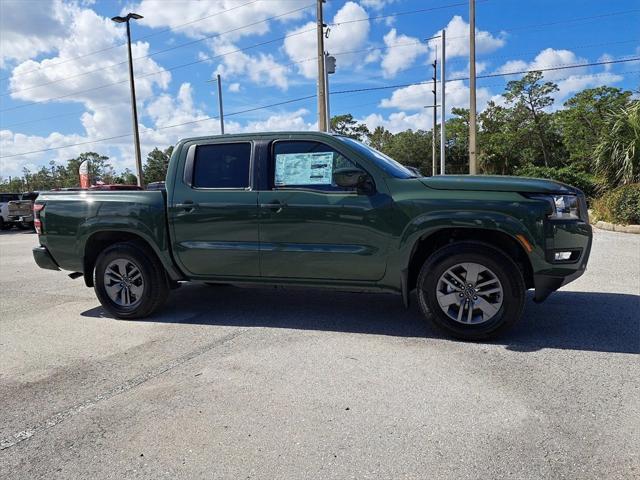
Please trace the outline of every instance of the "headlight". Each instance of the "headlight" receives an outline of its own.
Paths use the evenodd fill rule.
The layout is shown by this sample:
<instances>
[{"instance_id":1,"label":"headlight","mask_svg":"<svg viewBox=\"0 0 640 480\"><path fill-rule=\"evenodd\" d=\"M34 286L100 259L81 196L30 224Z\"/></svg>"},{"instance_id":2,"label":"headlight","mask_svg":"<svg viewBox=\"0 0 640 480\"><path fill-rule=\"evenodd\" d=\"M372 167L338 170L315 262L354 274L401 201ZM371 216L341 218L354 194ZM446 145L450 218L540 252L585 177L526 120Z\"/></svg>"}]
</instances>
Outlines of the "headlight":
<instances>
[{"instance_id":1,"label":"headlight","mask_svg":"<svg viewBox=\"0 0 640 480\"><path fill-rule=\"evenodd\" d=\"M580 210L578 197L575 195L532 195L528 197L548 202L550 209L548 218L555 220L576 220L580 219Z\"/></svg>"},{"instance_id":2,"label":"headlight","mask_svg":"<svg viewBox=\"0 0 640 480\"><path fill-rule=\"evenodd\" d=\"M580 219L578 199L576 195L553 195L552 197L554 202L555 212L550 218L559 219Z\"/></svg>"}]
</instances>

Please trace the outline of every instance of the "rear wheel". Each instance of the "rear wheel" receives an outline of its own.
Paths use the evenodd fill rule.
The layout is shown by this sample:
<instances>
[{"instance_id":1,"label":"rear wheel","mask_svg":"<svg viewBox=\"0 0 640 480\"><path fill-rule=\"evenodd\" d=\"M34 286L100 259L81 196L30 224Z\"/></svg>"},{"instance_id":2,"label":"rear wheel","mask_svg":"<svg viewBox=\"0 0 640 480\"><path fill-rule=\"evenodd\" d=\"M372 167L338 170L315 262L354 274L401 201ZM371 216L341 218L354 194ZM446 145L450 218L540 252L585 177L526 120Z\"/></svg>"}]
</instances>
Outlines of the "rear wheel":
<instances>
[{"instance_id":1,"label":"rear wheel","mask_svg":"<svg viewBox=\"0 0 640 480\"><path fill-rule=\"evenodd\" d=\"M104 250L97 258L94 274L94 282L96 295L104 308L118 318L129 319L142 318L150 315L161 307L168 295L169 287L163 267L153 255L145 248L134 242L126 242L113 245Z\"/></svg>"},{"instance_id":2,"label":"rear wheel","mask_svg":"<svg viewBox=\"0 0 640 480\"><path fill-rule=\"evenodd\" d=\"M0 230L8 230L11 226L11 224L4 221L4 220L1 216L0 218Z\"/></svg>"},{"instance_id":3,"label":"rear wheel","mask_svg":"<svg viewBox=\"0 0 640 480\"><path fill-rule=\"evenodd\" d=\"M486 245L469 242L449 245L433 254L424 264L419 275L417 286L418 299L423 313L430 318L437 327L458 338L469 340L489 339L498 336L516 323L521 316L524 304L525 287L521 272L515 263L500 251Z\"/></svg>"}]
</instances>

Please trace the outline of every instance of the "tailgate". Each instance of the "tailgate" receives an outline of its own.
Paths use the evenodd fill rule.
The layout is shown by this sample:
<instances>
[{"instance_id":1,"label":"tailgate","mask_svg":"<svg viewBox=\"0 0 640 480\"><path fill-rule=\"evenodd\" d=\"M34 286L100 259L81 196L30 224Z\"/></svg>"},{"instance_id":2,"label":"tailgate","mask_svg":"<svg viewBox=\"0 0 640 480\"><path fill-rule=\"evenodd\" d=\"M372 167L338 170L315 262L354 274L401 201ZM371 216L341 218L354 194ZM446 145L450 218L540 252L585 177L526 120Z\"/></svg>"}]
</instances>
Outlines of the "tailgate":
<instances>
[{"instance_id":1,"label":"tailgate","mask_svg":"<svg viewBox=\"0 0 640 480\"><path fill-rule=\"evenodd\" d=\"M31 216L33 208L33 201L29 200L16 200L8 202L8 214L11 216Z\"/></svg>"}]
</instances>

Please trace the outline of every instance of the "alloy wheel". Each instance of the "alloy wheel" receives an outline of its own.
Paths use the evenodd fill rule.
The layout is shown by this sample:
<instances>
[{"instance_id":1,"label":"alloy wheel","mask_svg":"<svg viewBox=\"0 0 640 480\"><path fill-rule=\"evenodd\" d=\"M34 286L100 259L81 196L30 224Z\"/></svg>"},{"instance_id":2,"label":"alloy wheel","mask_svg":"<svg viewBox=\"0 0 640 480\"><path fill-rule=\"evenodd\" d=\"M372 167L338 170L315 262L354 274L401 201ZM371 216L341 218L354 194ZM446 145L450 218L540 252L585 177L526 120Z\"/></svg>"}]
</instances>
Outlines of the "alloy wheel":
<instances>
[{"instance_id":1,"label":"alloy wheel","mask_svg":"<svg viewBox=\"0 0 640 480\"><path fill-rule=\"evenodd\" d=\"M467 325L479 325L491 320L498 312L502 306L504 295L502 285L495 273L488 268L478 263L466 262L455 265L444 272L440 277L437 283L436 297L441 310L450 318L459 323Z\"/></svg>"}]
</instances>

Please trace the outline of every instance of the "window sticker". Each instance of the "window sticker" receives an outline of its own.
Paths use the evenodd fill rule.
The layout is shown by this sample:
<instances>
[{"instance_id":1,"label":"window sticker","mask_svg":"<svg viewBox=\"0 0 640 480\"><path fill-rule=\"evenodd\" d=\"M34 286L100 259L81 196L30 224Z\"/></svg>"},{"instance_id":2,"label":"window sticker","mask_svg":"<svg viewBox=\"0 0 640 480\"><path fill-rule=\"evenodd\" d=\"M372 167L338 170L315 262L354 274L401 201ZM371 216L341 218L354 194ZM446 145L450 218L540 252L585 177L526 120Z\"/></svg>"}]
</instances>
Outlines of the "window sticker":
<instances>
[{"instance_id":1,"label":"window sticker","mask_svg":"<svg viewBox=\"0 0 640 480\"><path fill-rule=\"evenodd\" d=\"M311 153L299 153L277 154L275 161L275 177L274 182L275 186L298 185L332 185L333 158L334 152L313 152Z\"/></svg>"}]
</instances>

